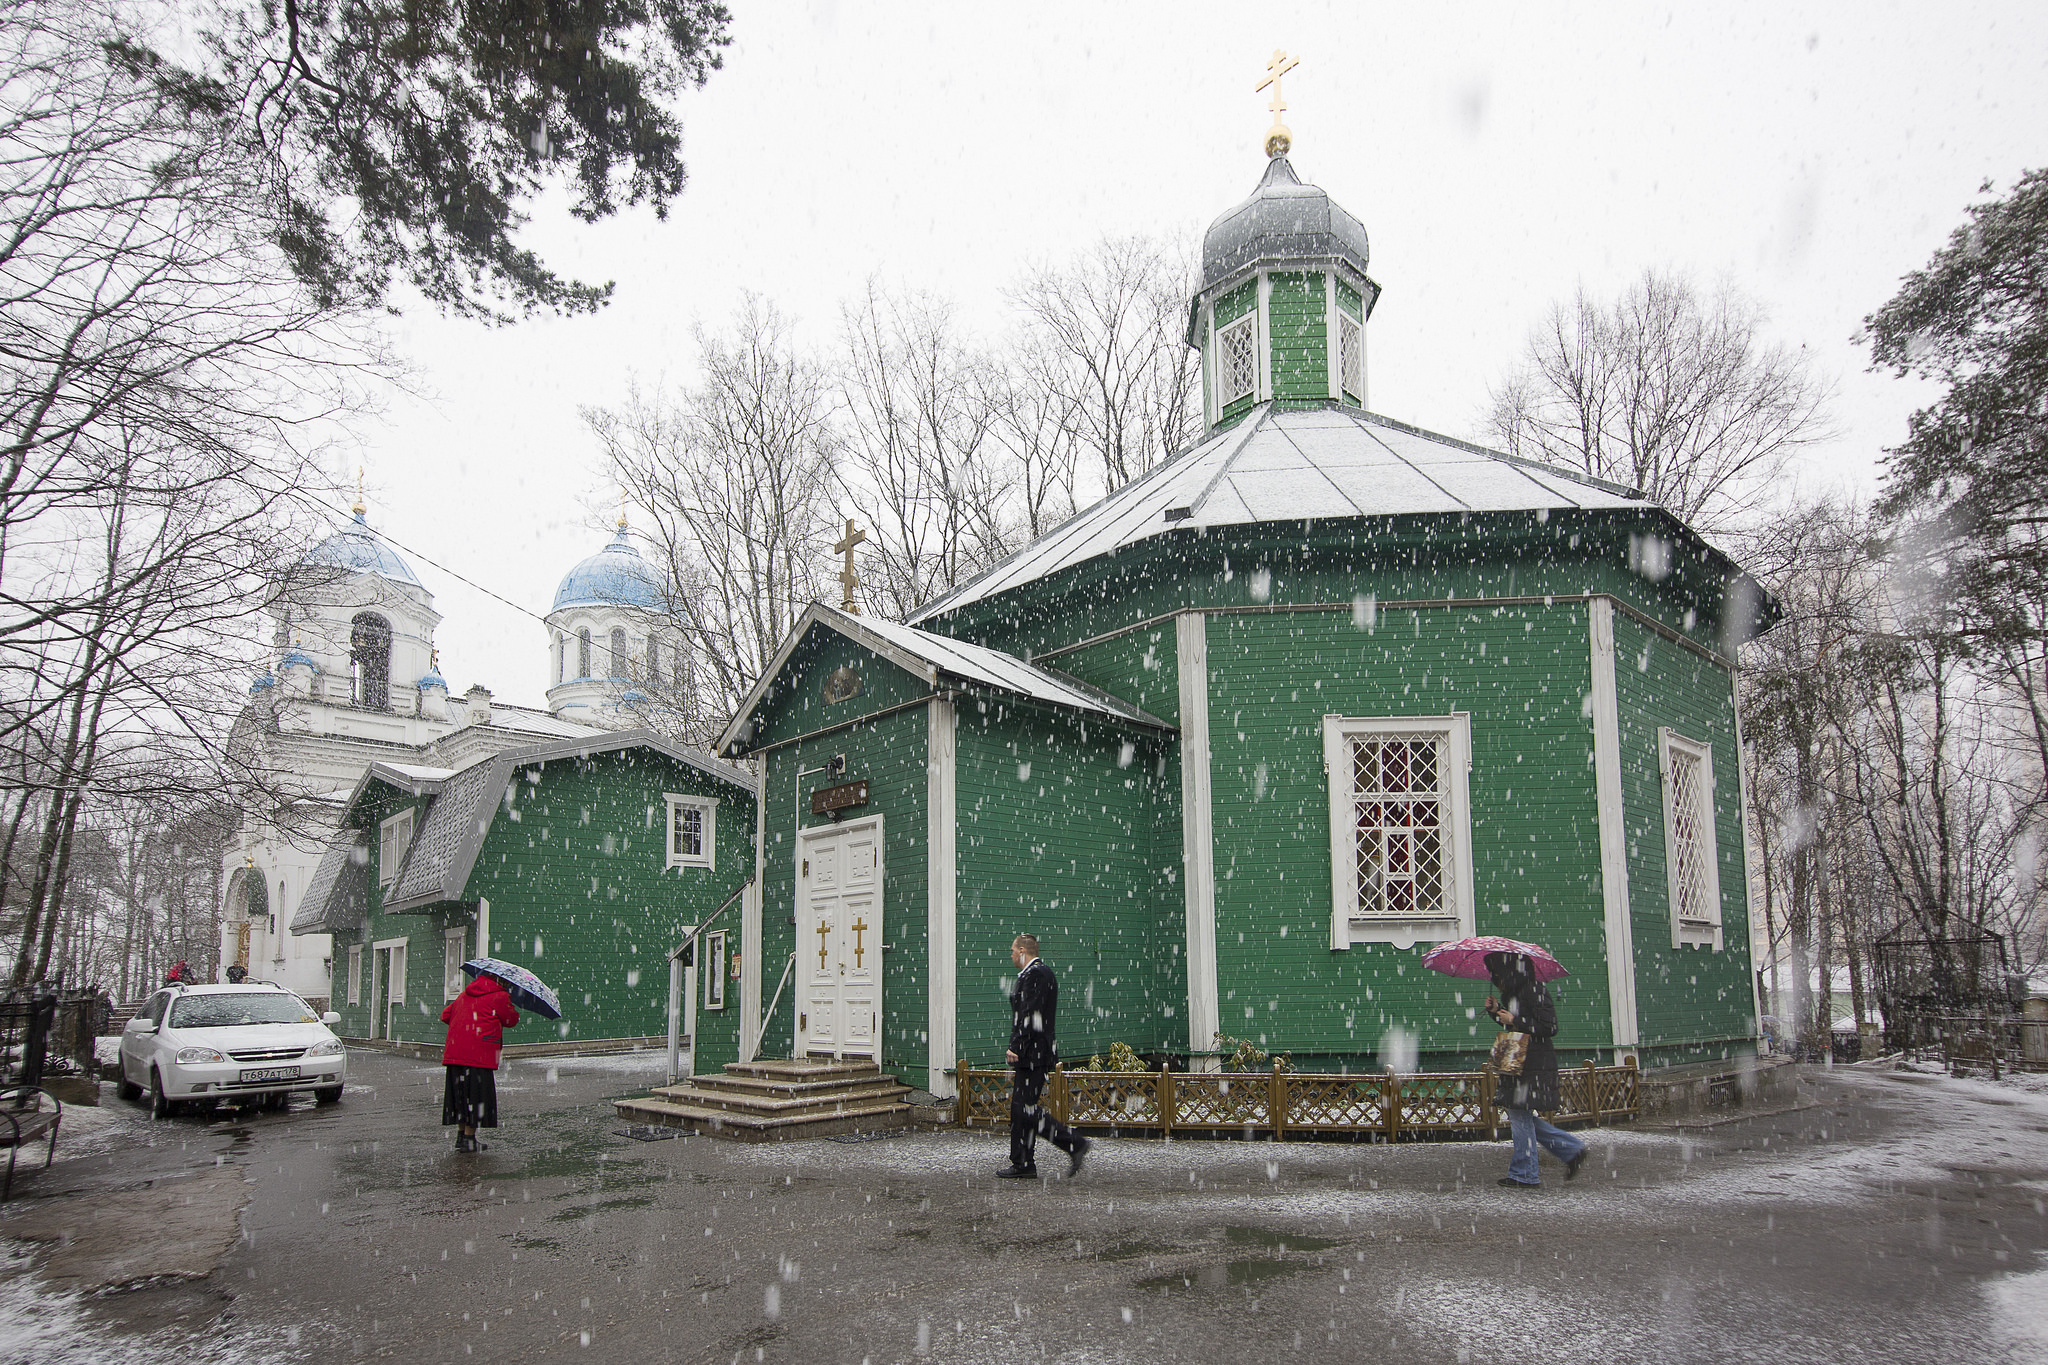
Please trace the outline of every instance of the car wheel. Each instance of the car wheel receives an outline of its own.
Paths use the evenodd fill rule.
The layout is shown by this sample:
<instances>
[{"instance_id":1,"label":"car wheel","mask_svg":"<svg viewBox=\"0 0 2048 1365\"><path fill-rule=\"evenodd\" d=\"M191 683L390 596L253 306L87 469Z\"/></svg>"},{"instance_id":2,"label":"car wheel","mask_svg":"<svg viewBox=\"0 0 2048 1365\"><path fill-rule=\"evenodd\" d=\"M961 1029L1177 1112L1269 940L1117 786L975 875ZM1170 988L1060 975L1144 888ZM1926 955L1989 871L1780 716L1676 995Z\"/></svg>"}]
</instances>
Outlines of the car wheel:
<instances>
[{"instance_id":1,"label":"car wheel","mask_svg":"<svg viewBox=\"0 0 2048 1365\"><path fill-rule=\"evenodd\" d=\"M318 1105L329 1105L337 1103L341 1100L343 1093L343 1086L338 1086L320 1088L313 1091Z\"/></svg>"},{"instance_id":2,"label":"car wheel","mask_svg":"<svg viewBox=\"0 0 2048 1365\"><path fill-rule=\"evenodd\" d=\"M143 1092L141 1087L128 1079L126 1062L124 1058L120 1063L120 1074L117 1086L117 1093L122 1100L131 1102L140 1098Z\"/></svg>"},{"instance_id":3,"label":"car wheel","mask_svg":"<svg viewBox=\"0 0 2048 1365\"><path fill-rule=\"evenodd\" d=\"M176 1113L178 1108L163 1091L160 1073L153 1067L150 1076L150 1091L152 1114L155 1119L168 1119Z\"/></svg>"}]
</instances>

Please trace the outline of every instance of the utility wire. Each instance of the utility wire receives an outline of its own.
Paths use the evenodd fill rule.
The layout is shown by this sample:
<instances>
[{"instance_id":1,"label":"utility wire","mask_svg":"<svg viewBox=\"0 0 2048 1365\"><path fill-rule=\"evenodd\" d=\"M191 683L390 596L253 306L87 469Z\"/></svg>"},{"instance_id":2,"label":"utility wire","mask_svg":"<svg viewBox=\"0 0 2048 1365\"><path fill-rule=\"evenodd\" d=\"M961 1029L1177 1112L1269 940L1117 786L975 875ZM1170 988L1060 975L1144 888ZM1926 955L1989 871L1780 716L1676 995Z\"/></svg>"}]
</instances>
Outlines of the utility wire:
<instances>
[{"instance_id":1,"label":"utility wire","mask_svg":"<svg viewBox=\"0 0 2048 1365\"><path fill-rule=\"evenodd\" d=\"M398 541L388 533L373 531L380 539L461 583L545 625L546 618L490 589L443 565L410 546Z\"/></svg>"}]
</instances>

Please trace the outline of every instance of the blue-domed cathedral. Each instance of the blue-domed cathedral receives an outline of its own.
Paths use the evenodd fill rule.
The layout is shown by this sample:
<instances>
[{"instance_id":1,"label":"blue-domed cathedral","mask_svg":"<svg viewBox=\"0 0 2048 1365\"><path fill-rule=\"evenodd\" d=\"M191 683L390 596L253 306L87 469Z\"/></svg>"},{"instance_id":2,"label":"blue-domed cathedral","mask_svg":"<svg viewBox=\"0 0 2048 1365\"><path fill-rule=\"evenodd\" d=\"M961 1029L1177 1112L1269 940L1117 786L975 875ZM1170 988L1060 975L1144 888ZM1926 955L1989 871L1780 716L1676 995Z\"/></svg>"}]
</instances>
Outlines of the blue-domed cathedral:
<instances>
[{"instance_id":1,"label":"blue-domed cathedral","mask_svg":"<svg viewBox=\"0 0 2048 1365\"><path fill-rule=\"evenodd\" d=\"M349 798L373 763L411 772L430 783L503 751L647 726L652 679L671 676L677 654L660 627L663 592L660 576L634 546L623 515L611 541L564 574L546 619L547 710L500 704L482 683L452 695L435 647L435 600L403 557L377 535L359 498L350 524L317 546L298 566L275 614L270 667L254 681L234 741L253 764L298 798L291 816L274 820L250 816L228 851L220 970L236 964L316 1000L331 996L332 938L307 916L303 902Z\"/></svg>"}]
</instances>

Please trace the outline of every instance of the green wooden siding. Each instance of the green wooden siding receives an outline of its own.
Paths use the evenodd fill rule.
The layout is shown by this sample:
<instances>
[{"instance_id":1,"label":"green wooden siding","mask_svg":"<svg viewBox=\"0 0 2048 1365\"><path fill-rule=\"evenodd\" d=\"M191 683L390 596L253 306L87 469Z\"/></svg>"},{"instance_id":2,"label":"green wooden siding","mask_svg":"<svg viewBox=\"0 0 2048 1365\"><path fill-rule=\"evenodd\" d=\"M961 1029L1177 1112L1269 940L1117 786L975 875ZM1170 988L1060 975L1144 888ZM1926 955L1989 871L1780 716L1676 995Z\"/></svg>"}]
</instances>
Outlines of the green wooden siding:
<instances>
[{"instance_id":1,"label":"green wooden siding","mask_svg":"<svg viewBox=\"0 0 2048 1365\"><path fill-rule=\"evenodd\" d=\"M529 1017L506 1041L521 1044L664 1035L667 1026L668 952L680 939L681 927L704 919L752 874L754 818L752 795L699 770L645 749L627 749L519 768L495 812L460 903L433 907L423 913L385 914L380 888L372 886L369 923L359 936L335 936L338 1007L348 1036L371 1037L370 942L407 938L407 1004L392 1023L395 1040L437 1044L444 1040L444 931L460 926L470 929L464 952L476 956L474 902L490 902L490 954L526 964L557 990L565 1017L556 1023ZM713 869L666 868L666 792L718 797ZM366 945L361 1003L346 1005L346 950L353 943ZM406 802L394 801L357 808L368 830ZM723 1021L699 1008L699 1030L717 1036Z\"/></svg>"},{"instance_id":2,"label":"green wooden siding","mask_svg":"<svg viewBox=\"0 0 2048 1365\"><path fill-rule=\"evenodd\" d=\"M1340 278L1335 283L1336 300L1339 308L1356 320L1363 321L1363 305L1361 293Z\"/></svg>"},{"instance_id":3,"label":"green wooden siding","mask_svg":"<svg viewBox=\"0 0 2048 1365\"><path fill-rule=\"evenodd\" d=\"M1332 951L1328 943L1333 903L1327 781L1322 752L1322 716L1438 715L1467 710L1472 716L1472 854L1477 930L1544 942L1577 971L1560 993L1561 1051L1570 1058L1610 1043L1591 748L1589 646L1584 608L1526 606L1385 614L1368 629L1327 613L1218 617L1209 622L1212 770L1220 1020L1224 1032L1334 1065L1373 1066L1389 1028L1410 1030L1432 1069L1462 1064L1490 1043L1493 1028L1476 1013L1486 986L1442 977L1419 966L1426 944L1405 950L1382 944Z\"/></svg>"},{"instance_id":4,"label":"green wooden siding","mask_svg":"<svg viewBox=\"0 0 2048 1365\"><path fill-rule=\"evenodd\" d=\"M1722 1057L1750 1050L1755 1002L1750 978L1751 958L1732 683L1725 670L1620 617L1615 624L1615 664L1632 927L1636 960L1639 1035L1646 1061L1658 1064ZM1662 725L1712 747L1716 834L1723 949L1672 946L1658 730Z\"/></svg>"},{"instance_id":5,"label":"green wooden siding","mask_svg":"<svg viewBox=\"0 0 2048 1365\"><path fill-rule=\"evenodd\" d=\"M1005 990L1015 973L1008 948L1016 933L1033 932L1061 984L1057 1043L1071 1065L1121 1040L1142 1051L1184 1051L1186 994L1183 921L1177 912L1179 845L1177 818L1169 845L1159 842L1157 790L1163 781L1161 736L1106 724L1101 719L988 697L958 703L956 926L958 957L958 1051L980 1065L1000 1065L1012 1023Z\"/></svg>"},{"instance_id":6,"label":"green wooden siding","mask_svg":"<svg viewBox=\"0 0 2048 1365\"><path fill-rule=\"evenodd\" d=\"M1329 336L1325 279L1323 272L1275 272L1269 276L1268 316L1272 398L1279 403L1327 402L1329 390Z\"/></svg>"}]
</instances>

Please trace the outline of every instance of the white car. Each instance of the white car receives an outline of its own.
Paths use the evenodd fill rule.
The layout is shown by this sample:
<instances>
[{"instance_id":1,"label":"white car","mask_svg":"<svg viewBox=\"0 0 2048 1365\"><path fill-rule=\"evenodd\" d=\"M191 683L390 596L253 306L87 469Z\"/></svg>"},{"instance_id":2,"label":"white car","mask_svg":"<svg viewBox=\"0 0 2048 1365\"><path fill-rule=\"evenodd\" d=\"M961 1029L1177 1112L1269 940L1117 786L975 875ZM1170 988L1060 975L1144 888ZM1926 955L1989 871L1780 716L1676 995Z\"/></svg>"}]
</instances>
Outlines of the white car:
<instances>
[{"instance_id":1,"label":"white car","mask_svg":"<svg viewBox=\"0 0 2048 1365\"><path fill-rule=\"evenodd\" d=\"M192 1103L240 1102L253 1098L267 1107L284 1108L293 1092L311 1091L320 1104L338 1102L345 1087L347 1060L345 1046L328 1028L340 1020L339 1013L318 1014L295 994L278 986L253 984L168 986L157 991L122 1031L120 1050L120 1094L133 1101L148 1090L156 1117L167 1117Z\"/></svg>"}]
</instances>

